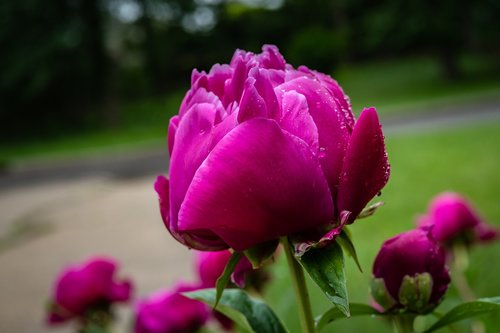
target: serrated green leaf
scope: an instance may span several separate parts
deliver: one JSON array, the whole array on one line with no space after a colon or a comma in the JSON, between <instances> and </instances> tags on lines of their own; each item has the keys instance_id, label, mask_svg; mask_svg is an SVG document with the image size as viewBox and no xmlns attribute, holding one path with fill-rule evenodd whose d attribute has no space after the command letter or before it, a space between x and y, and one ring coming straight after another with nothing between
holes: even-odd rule
<instances>
[{"instance_id":1,"label":"serrated green leaf","mask_svg":"<svg viewBox=\"0 0 500 333\"><path fill-rule=\"evenodd\" d=\"M267 242L262 243L256 246L244 251L245 255L252 264L253 268L256 269L261 267L263 263L273 255L276 249L279 244L279 239L275 239Z\"/></svg>"},{"instance_id":2,"label":"serrated green leaf","mask_svg":"<svg viewBox=\"0 0 500 333\"><path fill-rule=\"evenodd\" d=\"M336 240L341 246L343 250L345 250L354 260L360 272L363 272L353 243L352 240L350 233L344 228Z\"/></svg>"},{"instance_id":3,"label":"serrated green leaf","mask_svg":"<svg viewBox=\"0 0 500 333\"><path fill-rule=\"evenodd\" d=\"M332 322L336 320L345 318L345 315L340 311L338 307L332 307L324 313L316 318L315 321L316 330L319 332L327 325ZM385 314L379 312L370 306L365 304L355 303L349 303L350 312L351 316L358 316L369 315L384 316Z\"/></svg>"},{"instance_id":4,"label":"serrated green leaf","mask_svg":"<svg viewBox=\"0 0 500 333\"><path fill-rule=\"evenodd\" d=\"M216 296L215 301L213 307L215 309L219 302L222 293L228 284L231 276L238 263L242 256L241 252L234 252L231 256L221 276L217 279L216 286Z\"/></svg>"},{"instance_id":5,"label":"serrated green leaf","mask_svg":"<svg viewBox=\"0 0 500 333\"><path fill-rule=\"evenodd\" d=\"M305 253L297 259L313 280L320 288L329 300L338 307L345 316L349 316L349 309L348 298L344 265L344 259L342 250L339 244L333 242L327 246L322 248L314 248Z\"/></svg>"},{"instance_id":6,"label":"serrated green leaf","mask_svg":"<svg viewBox=\"0 0 500 333\"><path fill-rule=\"evenodd\" d=\"M464 303L458 305L446 313L435 323L428 329L423 333L429 333L441 328L462 320L474 317L479 315L486 314L494 312L500 312L500 297L493 297L491 298L485 298L479 299L475 301Z\"/></svg>"},{"instance_id":7,"label":"serrated green leaf","mask_svg":"<svg viewBox=\"0 0 500 333\"><path fill-rule=\"evenodd\" d=\"M237 326L244 332L249 333L287 333L287 331L277 316L267 304L262 301L249 296L246 292L240 289L225 289L219 301L218 311L222 313L234 321ZM205 289L197 291L182 294L187 297L201 301L211 306L215 305L216 299L216 289Z\"/></svg>"}]
</instances>

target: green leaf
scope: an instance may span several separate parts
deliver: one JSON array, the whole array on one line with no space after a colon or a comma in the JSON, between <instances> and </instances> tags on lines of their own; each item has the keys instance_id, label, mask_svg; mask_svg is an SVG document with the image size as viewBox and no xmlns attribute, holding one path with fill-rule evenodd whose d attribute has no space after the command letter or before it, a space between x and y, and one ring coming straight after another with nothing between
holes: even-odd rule
<instances>
[{"instance_id":1,"label":"green leaf","mask_svg":"<svg viewBox=\"0 0 500 333\"><path fill-rule=\"evenodd\" d=\"M252 264L254 269L260 268L264 262L268 259L274 254L276 249L279 244L279 239L275 239L267 242L262 243L256 246L244 251L245 255Z\"/></svg>"},{"instance_id":2,"label":"green leaf","mask_svg":"<svg viewBox=\"0 0 500 333\"><path fill-rule=\"evenodd\" d=\"M213 306L214 310L217 306L222 293L228 284L231 276L238 263L242 256L242 252L234 252L231 256L221 276L217 279L216 286L216 292L217 290L215 301Z\"/></svg>"},{"instance_id":3,"label":"green leaf","mask_svg":"<svg viewBox=\"0 0 500 333\"><path fill-rule=\"evenodd\" d=\"M435 323L428 329L424 332L427 333L432 332L438 329L443 327L454 323L458 321L470 318L480 315L500 311L500 297L495 297L491 298L485 298L479 299L475 301L464 303L458 305L446 313Z\"/></svg>"},{"instance_id":4,"label":"green leaf","mask_svg":"<svg viewBox=\"0 0 500 333\"><path fill-rule=\"evenodd\" d=\"M347 229L348 228L344 228L336 239L337 242L341 245L342 249L348 253L354 260L360 272L363 272L359 261L357 255L350 233Z\"/></svg>"},{"instance_id":5,"label":"green leaf","mask_svg":"<svg viewBox=\"0 0 500 333\"><path fill-rule=\"evenodd\" d=\"M338 307L332 307L324 313L316 318L315 322L316 328L318 332L322 330L325 326L333 321L340 319L345 318L345 314L340 311ZM365 304L355 303L350 303L349 307L351 316L376 315L381 316L386 315L379 312L370 306Z\"/></svg>"},{"instance_id":6,"label":"green leaf","mask_svg":"<svg viewBox=\"0 0 500 333\"><path fill-rule=\"evenodd\" d=\"M338 307L345 316L350 316L345 274L343 253L341 247L335 241L327 246L322 248L312 248L297 259L330 301Z\"/></svg>"},{"instance_id":7,"label":"green leaf","mask_svg":"<svg viewBox=\"0 0 500 333\"><path fill-rule=\"evenodd\" d=\"M217 310L233 320L238 327L244 332L249 333L287 333L287 331L277 316L267 304L262 301L249 296L246 292L240 289L225 289L220 300ZM215 305L216 299L216 289L205 289L193 292L183 293L184 296L201 301L211 306Z\"/></svg>"}]
</instances>

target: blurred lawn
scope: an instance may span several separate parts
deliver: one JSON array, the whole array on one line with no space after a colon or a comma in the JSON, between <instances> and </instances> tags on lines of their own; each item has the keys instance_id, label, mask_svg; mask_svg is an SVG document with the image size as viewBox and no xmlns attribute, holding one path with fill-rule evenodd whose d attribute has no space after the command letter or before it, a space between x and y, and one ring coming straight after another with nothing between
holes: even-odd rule
<instances>
[{"instance_id":1,"label":"blurred lawn","mask_svg":"<svg viewBox=\"0 0 500 333\"><path fill-rule=\"evenodd\" d=\"M492 65L489 61L475 58L464 58L462 66L465 74L464 79L452 82L442 79L438 64L429 57L417 57L343 67L333 74L352 100L354 113L359 114L362 108L368 106L376 106L382 116L419 111L432 110L436 107L467 101L473 101L500 95L500 81L492 69ZM175 91L161 98L149 99L121 104L122 112L118 128L111 130L100 130L84 133L68 133L49 140L30 142L19 144L0 144L0 164L41 157L46 158L84 154L119 149L125 150L140 149L146 146L164 146L169 117L177 113L184 91ZM189 77L183 79L188 85Z\"/></svg>"},{"instance_id":2,"label":"blurred lawn","mask_svg":"<svg viewBox=\"0 0 500 333\"><path fill-rule=\"evenodd\" d=\"M424 212L430 198L441 191L448 190L457 191L469 197L483 216L491 223L500 224L500 206L498 202L500 195L500 157L498 148L500 143L500 122L468 128L456 128L451 130L387 137L388 156L392 166L391 178L381 197L374 200L383 200L386 204L371 218L357 221L351 228L359 258L365 273L359 273L350 257L347 261L347 276L351 302L367 302L372 262L383 241L398 233L413 228L415 216ZM479 297L494 296L500 295L500 267L498 263L500 259L500 242L473 248L468 275L472 287ZM282 255L275 270L275 280L268 290L266 298L279 315L284 317L291 333L299 332L299 325L295 307L296 303L289 282L288 270ZM336 322L327 327L323 332L392 332L391 326L382 320L368 317L357 317ZM328 302L315 285L310 284L310 290L314 313L318 315L330 306ZM458 301L453 286L446 295L446 300L439 309L448 308ZM500 315L486 317L488 325L487 332L497 332ZM457 325L457 332L466 332L463 325Z\"/></svg>"}]
</instances>

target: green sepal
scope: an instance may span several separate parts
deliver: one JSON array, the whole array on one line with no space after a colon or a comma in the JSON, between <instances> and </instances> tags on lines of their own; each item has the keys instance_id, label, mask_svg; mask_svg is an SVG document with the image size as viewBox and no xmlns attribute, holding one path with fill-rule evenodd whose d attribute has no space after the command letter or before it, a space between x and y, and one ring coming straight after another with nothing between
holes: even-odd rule
<instances>
[{"instance_id":1,"label":"green sepal","mask_svg":"<svg viewBox=\"0 0 500 333\"><path fill-rule=\"evenodd\" d=\"M267 242L262 243L258 245L244 251L244 253L247 258L251 263L253 268L256 269L261 267L263 263L273 256L279 244L279 239L275 239Z\"/></svg>"},{"instance_id":2,"label":"green sepal","mask_svg":"<svg viewBox=\"0 0 500 333\"><path fill-rule=\"evenodd\" d=\"M357 219L360 219L372 216L377 210L380 207L384 205L384 202L378 202L366 207L365 207L357 217Z\"/></svg>"},{"instance_id":3,"label":"green sepal","mask_svg":"<svg viewBox=\"0 0 500 333\"><path fill-rule=\"evenodd\" d=\"M344 262L344 258L342 250L339 244L333 242L322 248L312 248L300 256L295 256L299 262L308 273L312 279L320 288L325 295L332 303L338 307L345 316L350 316Z\"/></svg>"},{"instance_id":4,"label":"green sepal","mask_svg":"<svg viewBox=\"0 0 500 333\"><path fill-rule=\"evenodd\" d=\"M438 304L429 304L433 286L433 280L431 275L428 272L416 274L415 276L404 276L402 283L399 290L399 301L409 312L423 314L430 312Z\"/></svg>"},{"instance_id":5,"label":"green sepal","mask_svg":"<svg viewBox=\"0 0 500 333\"><path fill-rule=\"evenodd\" d=\"M386 310L391 309L397 303L388 291L386 287L385 282L382 278L373 278L371 281L370 290L373 298L380 306Z\"/></svg>"},{"instance_id":6,"label":"green sepal","mask_svg":"<svg viewBox=\"0 0 500 333\"><path fill-rule=\"evenodd\" d=\"M344 227L340 234L336 239L336 240L342 248L345 251L353 258L360 272L363 272L357 255L356 250L352 241L352 237L350 231L346 228L348 227Z\"/></svg>"},{"instance_id":7,"label":"green sepal","mask_svg":"<svg viewBox=\"0 0 500 333\"><path fill-rule=\"evenodd\" d=\"M268 305L262 301L249 296L246 292L240 289L227 289L222 293L217 310L233 320L240 330L238 332L253 333L286 333L288 332L278 317ZM205 289L192 292L183 293L183 295L189 298L204 302L210 306L214 306L216 301L216 289Z\"/></svg>"},{"instance_id":8,"label":"green sepal","mask_svg":"<svg viewBox=\"0 0 500 333\"><path fill-rule=\"evenodd\" d=\"M242 257L242 252L234 252L231 256L227 263L221 276L217 279L216 284L216 296L213 308L216 308L224 290L230 281L231 275L235 269L238 263Z\"/></svg>"}]
</instances>

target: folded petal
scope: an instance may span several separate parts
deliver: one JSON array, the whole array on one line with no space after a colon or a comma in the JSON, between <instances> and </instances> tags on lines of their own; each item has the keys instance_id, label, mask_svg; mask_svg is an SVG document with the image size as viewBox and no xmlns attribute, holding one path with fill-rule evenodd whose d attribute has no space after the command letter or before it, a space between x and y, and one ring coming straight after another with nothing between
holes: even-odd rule
<instances>
[{"instance_id":1,"label":"folded petal","mask_svg":"<svg viewBox=\"0 0 500 333\"><path fill-rule=\"evenodd\" d=\"M180 116L176 115L170 119L169 124L167 139L169 154L171 157L174 144L176 131L178 127L179 121L179 117Z\"/></svg>"},{"instance_id":2,"label":"folded petal","mask_svg":"<svg viewBox=\"0 0 500 333\"><path fill-rule=\"evenodd\" d=\"M343 165L339 186L337 202L338 212L346 211L351 212L349 222L353 222L369 201L384 187L388 180L390 172L390 167L387 158L384 141L384 138L375 108L368 108L363 111L360 116L354 127L345 158Z\"/></svg>"},{"instance_id":3,"label":"folded petal","mask_svg":"<svg viewBox=\"0 0 500 333\"><path fill-rule=\"evenodd\" d=\"M343 113L339 111L339 106L332 94L318 81L306 76L301 76L285 83L275 88L278 94L288 91L294 91L305 96L307 100L309 111L318 129L318 135L321 158L320 161L323 171L328 182L333 198L336 198L336 189L338 185L340 171L341 173L342 163L349 140L350 132L345 119Z\"/></svg>"},{"instance_id":4,"label":"folded petal","mask_svg":"<svg viewBox=\"0 0 500 333\"><path fill-rule=\"evenodd\" d=\"M210 229L231 247L238 251L278 237L330 223L333 213L333 204L329 190L317 158L313 155L308 145L300 139L280 129L275 121L260 118L250 120L238 126L220 141L197 171L189 188L179 213L178 229L185 232Z\"/></svg>"}]
</instances>

